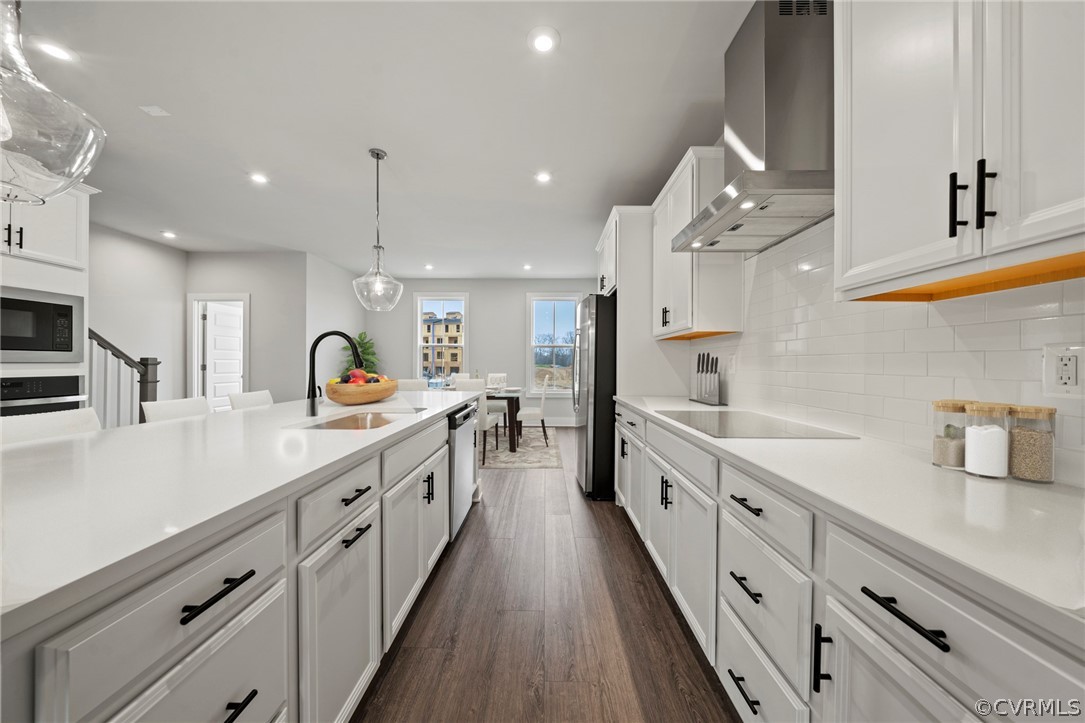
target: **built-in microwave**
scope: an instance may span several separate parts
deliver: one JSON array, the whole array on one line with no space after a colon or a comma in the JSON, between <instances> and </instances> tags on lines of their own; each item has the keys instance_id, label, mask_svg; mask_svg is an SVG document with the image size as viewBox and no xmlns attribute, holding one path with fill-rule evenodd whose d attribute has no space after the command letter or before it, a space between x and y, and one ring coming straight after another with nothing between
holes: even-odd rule
<instances>
[{"instance_id":1,"label":"built-in microwave","mask_svg":"<svg viewBox=\"0 0 1085 723\"><path fill-rule=\"evenodd\" d=\"M0 290L0 363L65 363L82 362L84 358L84 298L63 294L3 286Z\"/></svg>"}]
</instances>

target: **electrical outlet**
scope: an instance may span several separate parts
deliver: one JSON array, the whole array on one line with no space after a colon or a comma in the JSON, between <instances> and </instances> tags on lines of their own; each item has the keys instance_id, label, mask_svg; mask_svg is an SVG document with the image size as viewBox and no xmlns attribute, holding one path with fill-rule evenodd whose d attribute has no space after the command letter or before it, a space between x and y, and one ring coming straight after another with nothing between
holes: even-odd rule
<instances>
[{"instance_id":1,"label":"electrical outlet","mask_svg":"<svg viewBox=\"0 0 1085 723\"><path fill-rule=\"evenodd\" d=\"M1043 392L1045 396L1080 397L1085 393L1080 383L1085 374L1083 367L1085 360L1085 342L1046 344L1043 351Z\"/></svg>"}]
</instances>

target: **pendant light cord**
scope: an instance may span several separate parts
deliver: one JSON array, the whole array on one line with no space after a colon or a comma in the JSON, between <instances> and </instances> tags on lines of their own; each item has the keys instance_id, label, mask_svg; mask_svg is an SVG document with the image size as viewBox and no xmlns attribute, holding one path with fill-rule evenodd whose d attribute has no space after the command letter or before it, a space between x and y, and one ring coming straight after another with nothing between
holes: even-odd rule
<instances>
[{"instance_id":1,"label":"pendant light cord","mask_svg":"<svg viewBox=\"0 0 1085 723\"><path fill-rule=\"evenodd\" d=\"M380 160L380 156L375 156L376 160L376 217L375 221L376 229L376 248L381 249L380 234L380 225L379 221L380 213L380 171L379 173Z\"/></svg>"}]
</instances>

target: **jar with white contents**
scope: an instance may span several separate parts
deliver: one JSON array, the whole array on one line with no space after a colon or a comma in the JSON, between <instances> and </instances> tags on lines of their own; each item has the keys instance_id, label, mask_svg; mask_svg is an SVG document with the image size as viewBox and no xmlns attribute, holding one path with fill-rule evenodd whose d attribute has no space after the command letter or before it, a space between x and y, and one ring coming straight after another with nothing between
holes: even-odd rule
<instances>
[{"instance_id":1,"label":"jar with white contents","mask_svg":"<svg viewBox=\"0 0 1085 723\"><path fill-rule=\"evenodd\" d=\"M977 403L966 404L967 424L965 431L965 471L973 475L992 478L1004 478L1008 476L1009 469L1009 448L1008 415L1012 405L999 403Z\"/></svg>"},{"instance_id":2,"label":"jar with white contents","mask_svg":"<svg viewBox=\"0 0 1085 723\"><path fill-rule=\"evenodd\" d=\"M1054 457L1056 408L1037 406L1015 406L1010 411L1010 474L1016 479L1034 482L1054 482Z\"/></svg>"}]
</instances>

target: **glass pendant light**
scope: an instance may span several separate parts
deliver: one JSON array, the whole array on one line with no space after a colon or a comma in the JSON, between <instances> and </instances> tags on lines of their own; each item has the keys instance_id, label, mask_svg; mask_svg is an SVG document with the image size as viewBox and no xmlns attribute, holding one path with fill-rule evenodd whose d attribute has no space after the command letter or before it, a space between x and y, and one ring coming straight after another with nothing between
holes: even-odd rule
<instances>
[{"instance_id":1,"label":"glass pendant light","mask_svg":"<svg viewBox=\"0 0 1085 723\"><path fill-rule=\"evenodd\" d=\"M380 207L379 180L379 163L388 156L383 150L375 148L369 150L370 156L376 160L376 243L373 248L375 253L374 263L367 273L353 281L354 290L365 309L372 311L390 311L398 302L403 292L403 284L385 272L383 268L383 257L384 249L380 242L380 229L379 225Z\"/></svg>"},{"instance_id":2,"label":"glass pendant light","mask_svg":"<svg viewBox=\"0 0 1085 723\"><path fill-rule=\"evenodd\" d=\"M24 55L19 28L21 3L16 0L0 0L0 200L11 203L41 204L73 187L86 177L104 148L105 132L97 122L81 109L48 89L33 73Z\"/></svg>"}]
</instances>

